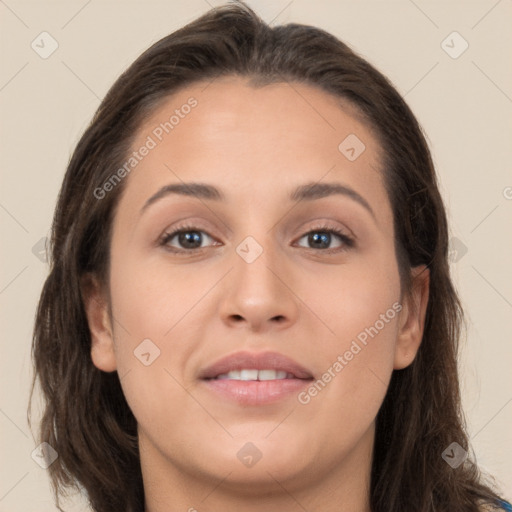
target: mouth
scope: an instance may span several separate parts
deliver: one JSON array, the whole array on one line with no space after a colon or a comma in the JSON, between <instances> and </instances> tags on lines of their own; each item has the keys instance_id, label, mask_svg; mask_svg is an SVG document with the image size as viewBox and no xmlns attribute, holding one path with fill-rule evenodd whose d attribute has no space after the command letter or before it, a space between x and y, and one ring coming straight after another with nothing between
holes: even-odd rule
<instances>
[{"instance_id":1,"label":"mouth","mask_svg":"<svg viewBox=\"0 0 512 512\"><path fill-rule=\"evenodd\" d=\"M285 399L298 392L310 383L314 378L311 372L292 359L276 352L255 353L245 352L238 352L220 360L200 372L199 378L216 397L243 405L264 405Z\"/></svg>"},{"instance_id":2,"label":"mouth","mask_svg":"<svg viewBox=\"0 0 512 512\"><path fill-rule=\"evenodd\" d=\"M260 370L256 369L242 369L238 370L233 370L226 373L220 374L213 378L215 380L224 380L226 379L242 381L267 381L274 380L293 379L298 378L292 373L283 370L265 369Z\"/></svg>"}]
</instances>

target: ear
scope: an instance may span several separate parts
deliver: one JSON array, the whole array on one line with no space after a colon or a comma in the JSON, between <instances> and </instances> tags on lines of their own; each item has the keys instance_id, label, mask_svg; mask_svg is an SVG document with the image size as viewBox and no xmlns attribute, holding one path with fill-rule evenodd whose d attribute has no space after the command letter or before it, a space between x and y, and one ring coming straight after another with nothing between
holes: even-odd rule
<instances>
[{"instance_id":1,"label":"ear","mask_svg":"<svg viewBox=\"0 0 512 512\"><path fill-rule=\"evenodd\" d=\"M423 336L424 326L429 295L430 271L426 265L422 265L411 269L413 282L411 292L404 301L403 308L400 314L399 329L395 350L394 369L402 369L410 365L414 360L421 343Z\"/></svg>"},{"instance_id":2,"label":"ear","mask_svg":"<svg viewBox=\"0 0 512 512\"><path fill-rule=\"evenodd\" d=\"M117 367L112 326L110 320L108 312L108 302L96 277L91 274L85 274L81 280L81 291L91 336L91 357L94 365L99 369L106 372L111 372L116 371Z\"/></svg>"}]
</instances>

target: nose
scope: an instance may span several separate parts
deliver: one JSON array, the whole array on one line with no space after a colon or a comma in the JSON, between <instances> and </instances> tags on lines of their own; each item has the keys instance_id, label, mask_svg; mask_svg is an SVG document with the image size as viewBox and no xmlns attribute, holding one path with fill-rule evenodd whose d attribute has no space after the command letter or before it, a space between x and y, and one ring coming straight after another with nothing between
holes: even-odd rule
<instances>
[{"instance_id":1,"label":"nose","mask_svg":"<svg viewBox=\"0 0 512 512\"><path fill-rule=\"evenodd\" d=\"M228 274L221 301L220 314L223 322L230 327L243 328L248 329L253 332L263 332L274 329L283 329L288 328L296 322L299 314L299 300L293 290L293 279L292 272L286 263L286 259L284 255L270 249L267 243L261 254L253 261L249 258L242 258L243 250L239 253L235 251L233 255L233 270ZM254 246L249 248L254 251Z\"/></svg>"}]
</instances>

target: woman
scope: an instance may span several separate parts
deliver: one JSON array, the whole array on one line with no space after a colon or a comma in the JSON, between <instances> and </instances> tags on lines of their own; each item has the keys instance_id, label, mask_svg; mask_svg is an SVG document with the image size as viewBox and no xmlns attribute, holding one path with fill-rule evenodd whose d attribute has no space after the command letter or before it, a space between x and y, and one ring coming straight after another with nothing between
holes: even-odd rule
<instances>
[{"instance_id":1,"label":"woman","mask_svg":"<svg viewBox=\"0 0 512 512\"><path fill-rule=\"evenodd\" d=\"M61 190L53 224L51 272L43 288L35 325L33 355L46 406L38 436L59 454L49 468L56 496L68 485L85 491L94 511L260 510L447 511L511 510L484 481L471 458L461 412L456 360L462 311L449 275L447 221L428 147L415 117L387 79L335 37L319 29L296 24L270 28L242 3L217 8L158 42L140 56L111 88L73 154Z\"/></svg>"}]
</instances>

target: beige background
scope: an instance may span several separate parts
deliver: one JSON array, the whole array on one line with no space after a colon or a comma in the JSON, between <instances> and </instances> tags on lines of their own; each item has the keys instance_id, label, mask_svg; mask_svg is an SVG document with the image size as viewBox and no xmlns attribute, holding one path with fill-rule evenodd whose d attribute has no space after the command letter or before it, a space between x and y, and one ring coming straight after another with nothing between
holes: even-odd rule
<instances>
[{"instance_id":1,"label":"beige background","mask_svg":"<svg viewBox=\"0 0 512 512\"><path fill-rule=\"evenodd\" d=\"M452 236L457 238L452 271L469 319L468 340L460 359L464 405L475 454L483 468L494 474L509 500L512 496L512 338L512 272L510 266L512 259L512 66L512 4L511 0L447 1L406 0L394 1L353 1L257 0L248 2L266 21L279 24L293 21L320 26L343 39L387 75L406 98L429 137L451 223ZM31 370L30 349L34 312L48 266L33 253L33 247L49 233L53 210L68 159L78 139L114 79L149 45L221 2L194 0L120 2L100 0L36 1L0 0L2 65L0 74L1 160L0 218L2 239L2 261L0 279L2 338L0 414L1 452L0 511L54 511L47 474L30 458L35 445L25 420ZM58 42L58 50L45 60L30 47L33 40L45 30ZM440 43L455 30L468 42L469 48L456 59L446 53ZM69 511L88 511L84 501L78 498L69 504ZM463 40L448 38L452 53L462 49Z\"/></svg>"}]
</instances>

